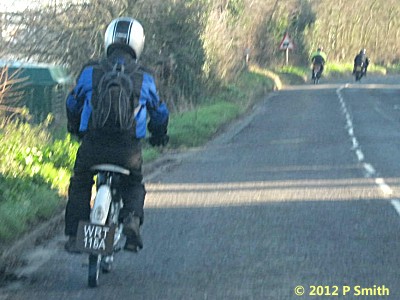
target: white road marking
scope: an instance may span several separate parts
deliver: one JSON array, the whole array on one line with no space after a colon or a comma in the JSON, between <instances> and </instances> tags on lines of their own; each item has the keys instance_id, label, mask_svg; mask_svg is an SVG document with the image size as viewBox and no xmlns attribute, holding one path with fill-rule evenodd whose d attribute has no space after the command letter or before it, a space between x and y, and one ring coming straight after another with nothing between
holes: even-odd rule
<instances>
[{"instance_id":1,"label":"white road marking","mask_svg":"<svg viewBox=\"0 0 400 300\"><path fill-rule=\"evenodd\" d=\"M352 139L353 148L351 149L354 150L358 149L359 145L357 140L354 136Z\"/></svg>"},{"instance_id":2,"label":"white road marking","mask_svg":"<svg viewBox=\"0 0 400 300\"><path fill-rule=\"evenodd\" d=\"M359 149L357 149L356 152L357 157L360 163L361 162L364 160L364 156L363 152Z\"/></svg>"},{"instance_id":3,"label":"white road marking","mask_svg":"<svg viewBox=\"0 0 400 300\"><path fill-rule=\"evenodd\" d=\"M336 91L338 97L340 101L341 108L346 120L346 128L350 137L352 142L352 146L351 150L355 152L356 155L359 162L362 163L365 170L366 171L364 177L369 178L376 176L376 171L374 167L370 164L365 162L365 157L362 151L354 132L354 128L352 120L341 92L343 89L349 86L347 83L345 86L339 87ZM393 190L386 183L383 178L375 178L375 182L382 192L385 197L389 197L393 194ZM400 200L396 199L391 199L391 204L400 216Z\"/></svg>"},{"instance_id":4,"label":"white road marking","mask_svg":"<svg viewBox=\"0 0 400 300\"><path fill-rule=\"evenodd\" d=\"M400 200L396 199L392 199L391 202L391 203L399 215L400 215Z\"/></svg>"},{"instance_id":5,"label":"white road marking","mask_svg":"<svg viewBox=\"0 0 400 300\"><path fill-rule=\"evenodd\" d=\"M383 178L376 178L375 181L376 183L380 188L386 197L392 194L393 192L391 188L386 184Z\"/></svg>"},{"instance_id":6,"label":"white road marking","mask_svg":"<svg viewBox=\"0 0 400 300\"><path fill-rule=\"evenodd\" d=\"M367 163L364 163L363 166L366 171L368 175L368 177L373 177L371 176L375 175L376 172L374 168L371 164Z\"/></svg>"}]
</instances>

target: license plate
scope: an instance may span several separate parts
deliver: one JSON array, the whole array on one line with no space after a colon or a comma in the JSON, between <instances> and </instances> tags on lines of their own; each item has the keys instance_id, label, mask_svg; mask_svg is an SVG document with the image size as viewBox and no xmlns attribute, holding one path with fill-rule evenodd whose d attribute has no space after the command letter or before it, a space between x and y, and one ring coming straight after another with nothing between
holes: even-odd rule
<instances>
[{"instance_id":1,"label":"license plate","mask_svg":"<svg viewBox=\"0 0 400 300\"><path fill-rule=\"evenodd\" d=\"M79 223L77 235L77 247L80 251L95 254L109 255L112 254L114 246L114 238L116 227L115 225L111 226L99 225L88 222L80 221Z\"/></svg>"},{"instance_id":2,"label":"license plate","mask_svg":"<svg viewBox=\"0 0 400 300\"><path fill-rule=\"evenodd\" d=\"M362 71L362 67L361 66L357 66L356 69L356 71Z\"/></svg>"}]
</instances>

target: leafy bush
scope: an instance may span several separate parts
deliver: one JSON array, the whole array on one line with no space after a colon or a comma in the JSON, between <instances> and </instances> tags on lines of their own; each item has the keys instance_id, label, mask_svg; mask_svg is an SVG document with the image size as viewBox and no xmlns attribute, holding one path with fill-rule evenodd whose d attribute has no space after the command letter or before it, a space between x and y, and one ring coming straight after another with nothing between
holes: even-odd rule
<instances>
[{"instance_id":1,"label":"leafy bush","mask_svg":"<svg viewBox=\"0 0 400 300\"><path fill-rule=\"evenodd\" d=\"M25 231L28 225L50 217L64 203L61 196L66 195L70 175L78 144L67 135L64 139L53 140L45 123L37 126L14 122L0 129L0 240L8 240Z\"/></svg>"},{"instance_id":2,"label":"leafy bush","mask_svg":"<svg viewBox=\"0 0 400 300\"><path fill-rule=\"evenodd\" d=\"M68 134L64 140L57 140L53 141L45 125L34 126L24 123L11 123L1 130L0 137L0 173L7 177L16 178L29 178L34 183L41 185L48 185L52 188L58 190L61 195L65 195L71 170L78 146L78 143L70 139Z\"/></svg>"}]
</instances>

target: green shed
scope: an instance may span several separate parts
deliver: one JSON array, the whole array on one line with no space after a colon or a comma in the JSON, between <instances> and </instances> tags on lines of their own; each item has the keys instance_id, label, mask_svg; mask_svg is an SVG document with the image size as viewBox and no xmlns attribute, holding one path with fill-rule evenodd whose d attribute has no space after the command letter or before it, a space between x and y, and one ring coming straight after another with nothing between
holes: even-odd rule
<instances>
[{"instance_id":1,"label":"green shed","mask_svg":"<svg viewBox=\"0 0 400 300\"><path fill-rule=\"evenodd\" d=\"M27 78L23 85L24 96L23 97L23 104L29 109L30 113L34 118L34 122L40 122L44 120L50 112L52 113L57 121L59 121L65 117L65 106L64 101L67 94L74 82L64 67L52 65L34 64L28 64L16 62L10 63L0 63L1 68L8 67L9 74L16 72L18 72L18 78Z\"/></svg>"}]
</instances>

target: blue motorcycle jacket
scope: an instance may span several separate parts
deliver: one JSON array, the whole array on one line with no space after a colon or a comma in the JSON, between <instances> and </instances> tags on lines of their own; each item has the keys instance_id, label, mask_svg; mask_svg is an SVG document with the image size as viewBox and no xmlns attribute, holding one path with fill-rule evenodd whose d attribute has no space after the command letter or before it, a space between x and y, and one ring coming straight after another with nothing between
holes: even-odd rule
<instances>
[{"instance_id":1,"label":"blue motorcycle jacket","mask_svg":"<svg viewBox=\"0 0 400 300\"><path fill-rule=\"evenodd\" d=\"M78 77L76 85L68 95L66 101L66 106L68 122L68 131L81 137L91 130L91 118L93 101L96 101L96 90L101 77L105 73L101 66L101 62L91 62L84 66ZM147 115L149 115L151 124L153 128L161 128L157 131L166 131L169 117L169 112L165 103L160 101L157 91L154 79L143 67L139 67L139 71L141 75L135 83L140 107L135 118L136 124L134 134L136 138L144 138L146 134ZM119 63L124 63L122 58L118 58Z\"/></svg>"}]
</instances>

